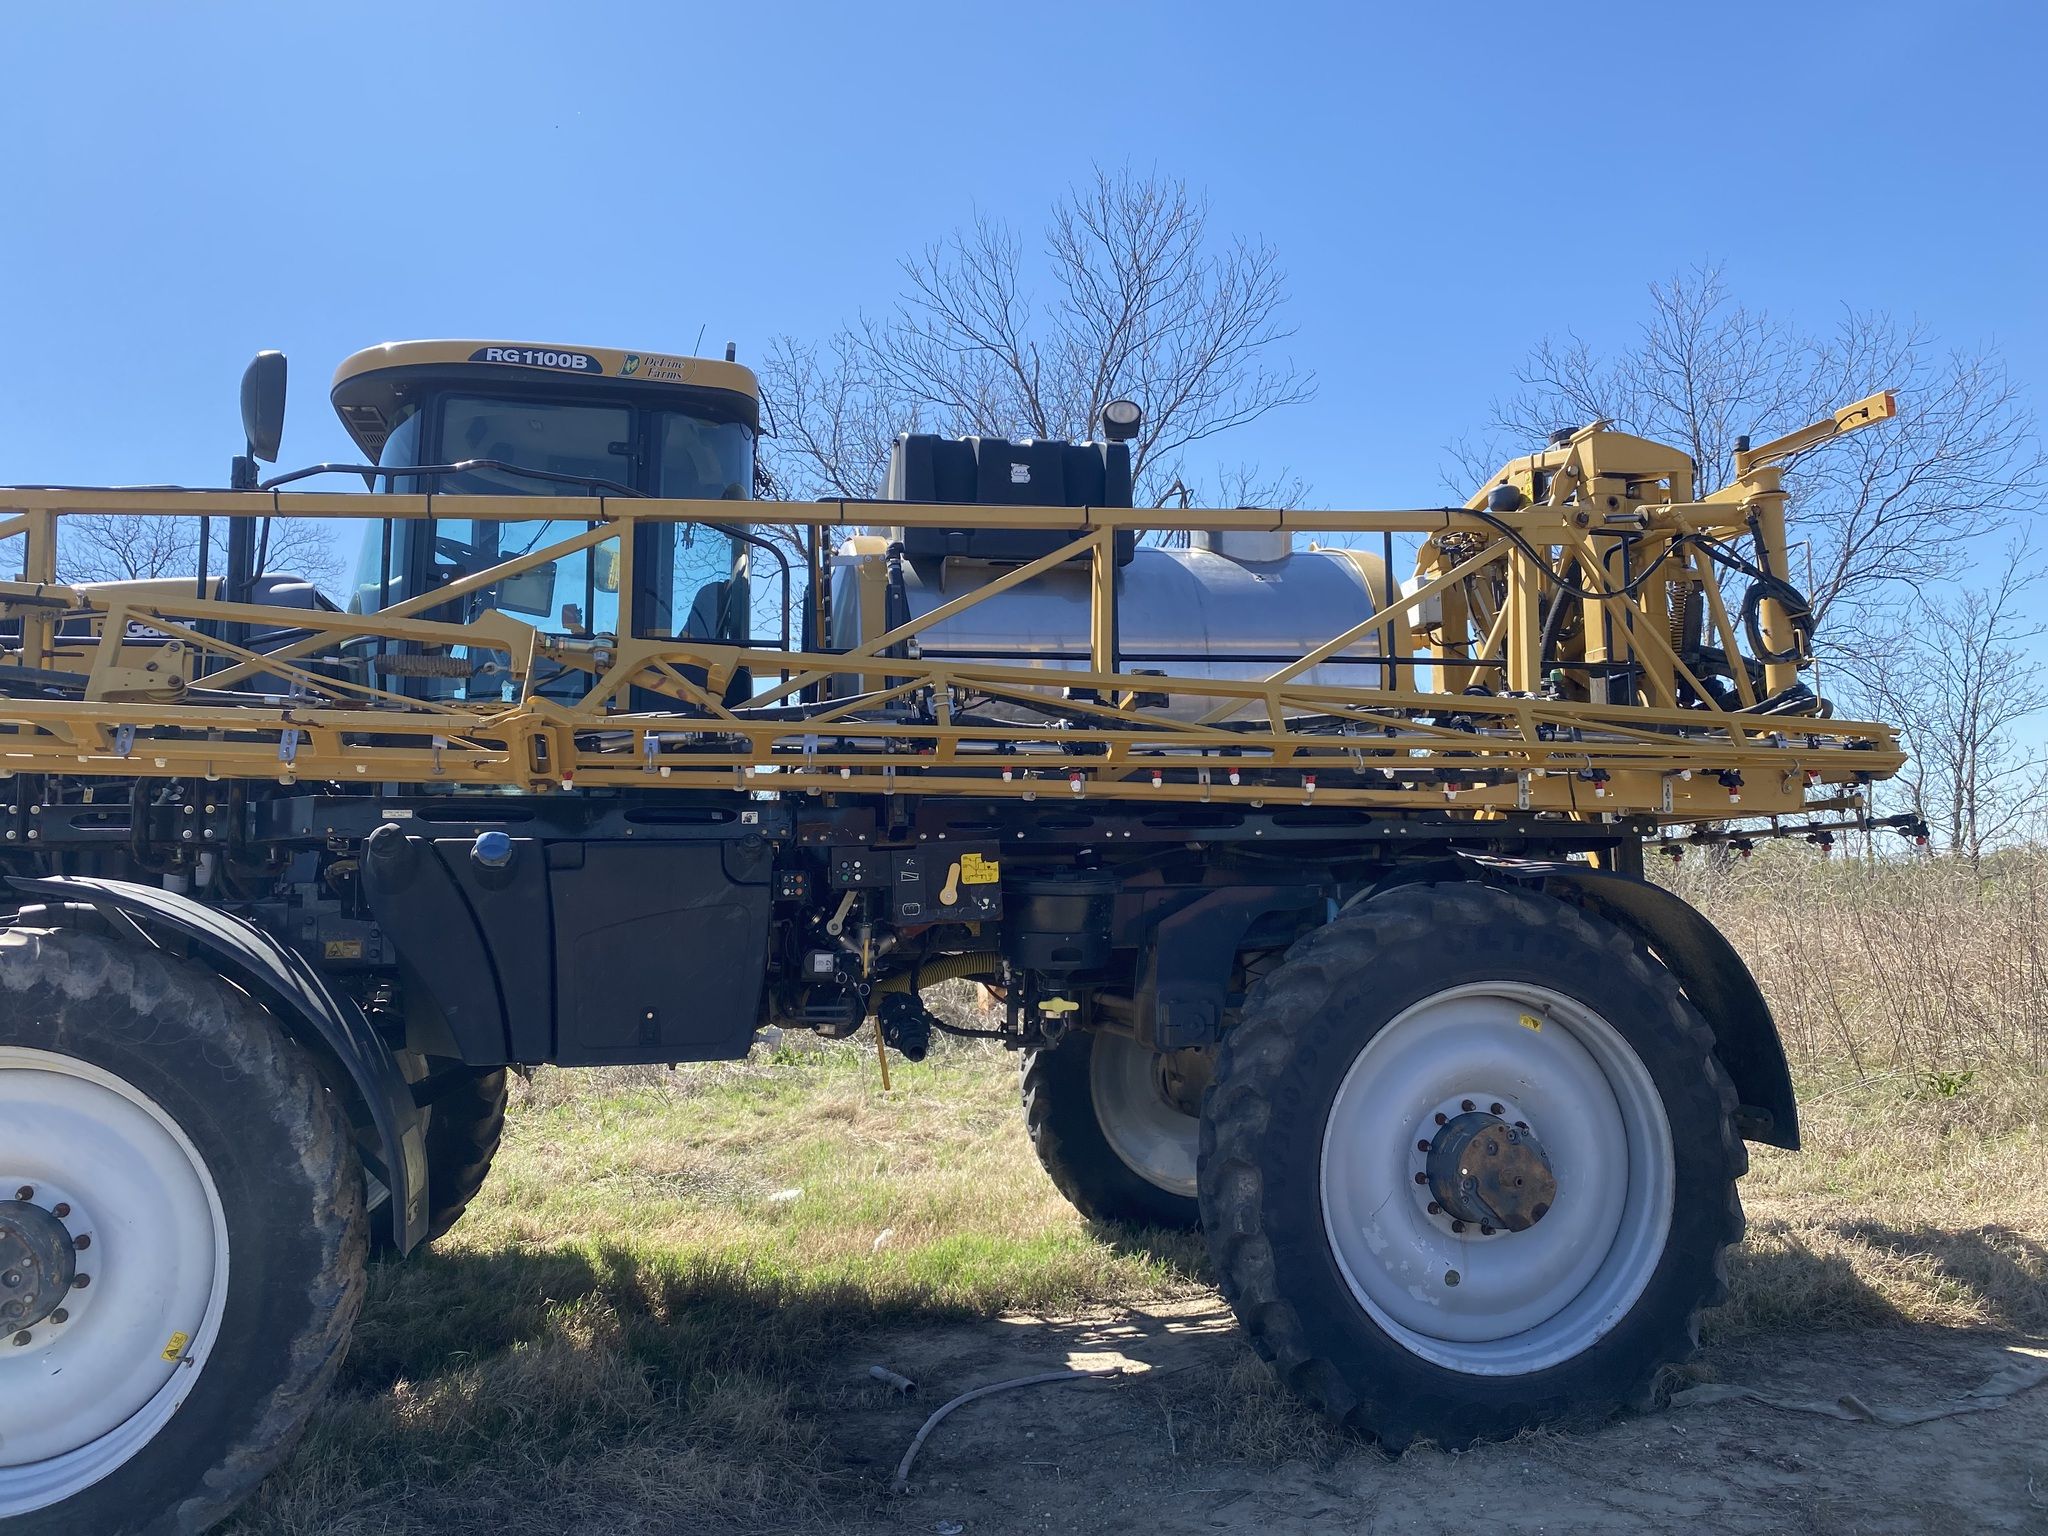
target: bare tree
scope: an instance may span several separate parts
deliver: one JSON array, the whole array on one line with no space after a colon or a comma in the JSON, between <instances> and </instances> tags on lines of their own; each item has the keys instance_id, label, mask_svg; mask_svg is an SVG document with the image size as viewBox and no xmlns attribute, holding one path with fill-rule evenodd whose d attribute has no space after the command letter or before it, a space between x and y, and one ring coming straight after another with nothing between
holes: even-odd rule
<instances>
[{"instance_id":1,"label":"bare tree","mask_svg":"<svg viewBox=\"0 0 2048 1536\"><path fill-rule=\"evenodd\" d=\"M1123 396L1140 402L1146 417L1133 451L1137 501L1148 506L1203 495L1190 461L1198 445L1313 395L1314 379L1275 354L1292 332L1281 324L1285 280L1272 247L1253 240L1211 238L1207 204L1177 179L1098 169L1091 181L1072 189L1053 207L1035 260L1027 260L1026 243L1002 222L986 216L902 262L905 288L888 314L862 317L820 346L777 339L762 372L773 450L766 484L789 495L867 496L877 492L894 434L904 431L1073 439L1091 435L1104 404ZM1210 495L1251 487L1287 490L1289 481L1218 470Z\"/></svg>"},{"instance_id":2,"label":"bare tree","mask_svg":"<svg viewBox=\"0 0 2048 1536\"><path fill-rule=\"evenodd\" d=\"M1902 726L1913 758L1893 794L1929 821L1939 844L1971 858L2018 833L2048 802L2041 753L2022 744L2020 728L2048 708L2048 684L2035 683L2035 647L2045 630L2024 617L2037 578L2023 530L1985 584L1957 586L1988 539L2012 532L2038 510L2048 467L2020 390L1994 350L1943 349L1920 322L1846 309L1831 330L1813 330L1738 301L1718 266L1704 265L1649 287L1649 311L1631 345L1604 351L1575 336L1539 343L1518 373L1519 391L1495 405L1486 441L1455 446L1460 493L1555 431L1599 419L1688 450L1703 495L1728 483L1737 437L1763 442L1884 387L1898 390L1902 417L1879 430L1848 435L1799 455L1788 469L1796 538L1806 542L1789 577L1807 586L1831 675L1847 679L1859 709Z\"/></svg>"},{"instance_id":3,"label":"bare tree","mask_svg":"<svg viewBox=\"0 0 2048 1536\"><path fill-rule=\"evenodd\" d=\"M2019 728L2048 711L2048 678L2042 674L2041 644L2048 624L2029 616L2030 601L2045 575L2024 540L2007 545L1988 582L1916 595L1901 605L1883 642L1849 665L1876 712L1900 725L1911 757L1895 789L1927 823L1939 846L1973 860L2025 831L2048 805L2048 759L2039 745L2022 741Z\"/></svg>"},{"instance_id":4,"label":"bare tree","mask_svg":"<svg viewBox=\"0 0 2048 1536\"><path fill-rule=\"evenodd\" d=\"M199 526L195 518L81 513L63 518L59 525L59 578L70 583L135 580L197 575ZM330 592L339 588L345 574L345 562L328 534L339 525L313 519L273 518L264 568L271 574L295 574ZM208 569L214 576L225 572L226 540L224 524L216 519L210 526Z\"/></svg>"},{"instance_id":5,"label":"bare tree","mask_svg":"<svg viewBox=\"0 0 2048 1536\"><path fill-rule=\"evenodd\" d=\"M1541 342L1518 373L1521 391L1495 405L1487 439L1452 447L1467 490L1508 457L1540 444L1551 430L1603 418L1628 431L1685 447L1694 459L1702 494L1727 483L1737 436L1764 441L1882 388L1898 390L1903 416L1884 430L1850 435L1800 455L1787 475L1800 533L1811 541L1813 610L1858 617L1901 591L1955 573L1959 541L1996 531L2038 506L2045 462L2021 393L1993 350L1942 350L1920 322L1846 309L1832 331L1811 331L1736 301L1719 266L1705 265L1649 287L1650 311L1633 345L1610 355L1575 337Z\"/></svg>"}]
</instances>

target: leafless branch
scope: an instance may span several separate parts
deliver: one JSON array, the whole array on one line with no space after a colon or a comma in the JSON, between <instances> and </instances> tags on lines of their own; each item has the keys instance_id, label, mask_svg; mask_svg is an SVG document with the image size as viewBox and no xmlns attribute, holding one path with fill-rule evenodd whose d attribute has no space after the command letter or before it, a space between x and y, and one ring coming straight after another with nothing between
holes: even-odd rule
<instances>
[{"instance_id":1,"label":"leafless branch","mask_svg":"<svg viewBox=\"0 0 2048 1536\"><path fill-rule=\"evenodd\" d=\"M1896 607L1887 626L1873 625L1852 659L1842 663L1871 709L1901 726L1911 757L1896 790L1929 824L1941 846L1975 860L2021 832L2048 807L2048 763L2038 745L2024 741L2020 728L2048 711L2048 681L2040 671L2048 624L2030 617L2031 601L2046 576L2028 542L2013 540L1978 583L1914 594Z\"/></svg>"},{"instance_id":2,"label":"leafless branch","mask_svg":"<svg viewBox=\"0 0 2048 1536\"><path fill-rule=\"evenodd\" d=\"M67 582L125 581L197 575L199 528L197 519L80 513L62 519L59 540L59 578ZM272 519L266 565L268 573L297 575L334 594L345 578L345 563L329 537L330 524L312 519ZM226 563L225 527L218 520L211 525L208 570L216 576L224 572Z\"/></svg>"},{"instance_id":3,"label":"leafless branch","mask_svg":"<svg viewBox=\"0 0 2048 1536\"><path fill-rule=\"evenodd\" d=\"M1136 399L1147 414L1133 453L1137 500L1157 506L1185 477L1188 449L1313 395L1314 378L1274 355L1292 332L1280 322L1286 289L1275 251L1258 241L1211 239L1207 205L1175 178L1100 170L1052 208L1036 263L1012 229L986 214L904 261L904 289L886 314L862 316L821 347L778 339L762 371L771 434L770 483L795 495L871 495L879 488L893 436L903 431L1074 439L1089 437L1105 404L1119 397ZM1209 496L1232 493L1220 479Z\"/></svg>"},{"instance_id":4,"label":"leafless branch","mask_svg":"<svg viewBox=\"0 0 2048 1536\"><path fill-rule=\"evenodd\" d=\"M1902 418L1879 431L1851 434L1800 456L1786 477L1801 533L1813 542L1813 609L1845 618L1884 605L1902 591L1955 572L1958 540L2002 530L2037 507L2048 469L2025 402L1995 352L1940 349L1924 326L1876 312L1845 310L1832 330L1811 332L1734 299L1720 267L1708 264L1650 286L1648 314L1633 345L1607 356L1577 336L1540 342L1518 374L1521 390L1494 406L1487 436L1451 446L1461 496L1507 457L1531 450L1553 430L1603 418L1630 432L1683 446L1692 455L1703 494L1727 482L1737 437L1768 440L1881 388L1899 391Z\"/></svg>"}]
</instances>

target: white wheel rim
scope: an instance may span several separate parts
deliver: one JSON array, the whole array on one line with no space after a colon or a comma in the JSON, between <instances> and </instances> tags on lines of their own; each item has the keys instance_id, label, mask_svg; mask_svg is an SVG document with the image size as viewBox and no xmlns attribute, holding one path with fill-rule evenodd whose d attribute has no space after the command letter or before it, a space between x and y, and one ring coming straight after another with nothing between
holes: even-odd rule
<instances>
[{"instance_id":1,"label":"white wheel rim","mask_svg":"<svg viewBox=\"0 0 2048 1536\"><path fill-rule=\"evenodd\" d=\"M1643 1293L1665 1249L1675 1196L1675 1158L1668 1118L1649 1071L1617 1030L1587 1006L1542 987L1490 982L1448 989L1409 1007L1372 1037L1344 1075L1325 1126L1320 1181L1326 1230L1338 1266L1358 1303L1383 1330L1419 1357L1461 1373L1506 1376L1539 1371L1579 1355L1616 1326ZM1427 1161L1420 1148L1445 1112L1454 1115L1467 1101L1528 1124L1547 1155L1558 1186L1553 1206L1524 1232L1454 1230L1449 1214L1429 1212L1430 1190L1415 1178Z\"/></svg>"},{"instance_id":2,"label":"white wheel rim","mask_svg":"<svg viewBox=\"0 0 2048 1536\"><path fill-rule=\"evenodd\" d=\"M1160 1079L1157 1053L1130 1036L1101 1032L1093 1038L1090 1060L1090 1093L1098 1124L1117 1158L1143 1179L1168 1193L1192 1199L1197 1195L1196 1163L1199 1147L1199 1121L1168 1101Z\"/></svg>"},{"instance_id":3,"label":"white wheel rim","mask_svg":"<svg viewBox=\"0 0 2048 1536\"><path fill-rule=\"evenodd\" d=\"M228 1244L224 1212L213 1179L191 1141L163 1109L133 1085L95 1065L57 1053L0 1045L0 1200L24 1187L71 1207L65 1226L90 1242L76 1257L78 1271L89 1278L63 1325L46 1321L20 1346L12 1329L0 1335L0 1519L57 1504L115 1472L150 1442L190 1394L218 1336L227 1296Z\"/></svg>"}]
</instances>

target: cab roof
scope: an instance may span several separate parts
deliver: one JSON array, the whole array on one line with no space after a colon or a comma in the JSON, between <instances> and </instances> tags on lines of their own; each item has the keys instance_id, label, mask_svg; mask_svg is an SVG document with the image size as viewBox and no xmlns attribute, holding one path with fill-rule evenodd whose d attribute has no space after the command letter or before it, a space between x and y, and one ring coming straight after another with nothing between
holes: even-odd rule
<instances>
[{"instance_id":1,"label":"cab roof","mask_svg":"<svg viewBox=\"0 0 2048 1536\"><path fill-rule=\"evenodd\" d=\"M473 377L480 388L511 383L526 389L546 379L592 380L633 389L722 392L743 399L742 413L750 424L758 425L759 384L753 371L735 362L670 354L520 342L448 339L394 342L363 349L345 359L335 373L329 396L346 429L364 453L374 459L402 416L403 408L423 373L430 371L438 380Z\"/></svg>"}]
</instances>

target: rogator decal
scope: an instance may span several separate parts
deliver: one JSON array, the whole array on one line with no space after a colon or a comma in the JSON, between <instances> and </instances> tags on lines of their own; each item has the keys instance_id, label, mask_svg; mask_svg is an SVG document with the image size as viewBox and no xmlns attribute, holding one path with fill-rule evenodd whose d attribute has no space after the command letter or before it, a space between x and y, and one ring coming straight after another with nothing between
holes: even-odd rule
<instances>
[{"instance_id":1,"label":"rogator decal","mask_svg":"<svg viewBox=\"0 0 2048 1536\"><path fill-rule=\"evenodd\" d=\"M470 362L504 364L587 374L602 374L604 370L599 360L589 353L569 350L515 346L487 346L476 349L469 358Z\"/></svg>"}]
</instances>

